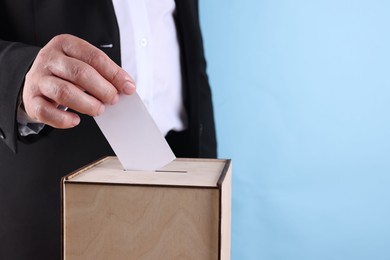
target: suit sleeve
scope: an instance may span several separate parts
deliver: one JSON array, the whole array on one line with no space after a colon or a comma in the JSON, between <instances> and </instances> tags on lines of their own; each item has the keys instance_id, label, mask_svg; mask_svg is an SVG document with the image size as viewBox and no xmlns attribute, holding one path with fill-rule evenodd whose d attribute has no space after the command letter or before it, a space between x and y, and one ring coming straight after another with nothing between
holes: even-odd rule
<instances>
[{"instance_id":1,"label":"suit sleeve","mask_svg":"<svg viewBox=\"0 0 390 260\"><path fill-rule=\"evenodd\" d=\"M18 125L16 120L18 99L19 99L19 94L23 85L25 76L36 56L40 48L34 46L26 45L21 43L11 42L0 40L0 137L2 142L9 147L15 154L17 150Z\"/></svg>"}]
</instances>

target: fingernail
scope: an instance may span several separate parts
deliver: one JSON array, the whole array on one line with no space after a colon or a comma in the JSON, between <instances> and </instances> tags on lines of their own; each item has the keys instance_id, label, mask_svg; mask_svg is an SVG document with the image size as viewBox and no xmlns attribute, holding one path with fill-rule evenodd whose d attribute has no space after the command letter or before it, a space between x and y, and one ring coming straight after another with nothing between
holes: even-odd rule
<instances>
[{"instance_id":1,"label":"fingernail","mask_svg":"<svg viewBox=\"0 0 390 260\"><path fill-rule=\"evenodd\" d=\"M123 92L126 94L130 95L134 93L136 87L135 86L132 82L128 81L126 81L124 85Z\"/></svg>"},{"instance_id":2,"label":"fingernail","mask_svg":"<svg viewBox=\"0 0 390 260\"><path fill-rule=\"evenodd\" d=\"M135 85L135 83L132 77L129 76L124 79L127 81L128 81L134 85Z\"/></svg>"},{"instance_id":3,"label":"fingernail","mask_svg":"<svg viewBox=\"0 0 390 260\"><path fill-rule=\"evenodd\" d=\"M105 106L103 105L102 104L99 108L97 116L101 115L105 110Z\"/></svg>"},{"instance_id":4,"label":"fingernail","mask_svg":"<svg viewBox=\"0 0 390 260\"><path fill-rule=\"evenodd\" d=\"M72 122L73 126L77 126L80 122L80 118L77 116L75 117L74 117Z\"/></svg>"},{"instance_id":5,"label":"fingernail","mask_svg":"<svg viewBox=\"0 0 390 260\"><path fill-rule=\"evenodd\" d=\"M116 95L115 96L112 101L111 104L112 105L116 104L117 103L119 99L119 95L118 94Z\"/></svg>"}]
</instances>

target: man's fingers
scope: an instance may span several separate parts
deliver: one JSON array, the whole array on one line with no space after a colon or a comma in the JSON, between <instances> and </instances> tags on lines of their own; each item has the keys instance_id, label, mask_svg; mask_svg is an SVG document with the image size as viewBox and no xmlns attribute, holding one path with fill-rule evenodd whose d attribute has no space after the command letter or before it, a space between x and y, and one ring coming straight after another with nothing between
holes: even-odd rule
<instances>
[{"instance_id":1,"label":"man's fingers","mask_svg":"<svg viewBox=\"0 0 390 260\"><path fill-rule=\"evenodd\" d=\"M62 35L57 37L63 51L66 55L82 61L88 64L92 67L101 75L108 81L120 92L127 94L133 94L135 91L135 87L134 82L130 75L120 67L113 61L103 52L97 48L85 41L81 39L74 36L68 35Z\"/></svg>"},{"instance_id":2,"label":"man's fingers","mask_svg":"<svg viewBox=\"0 0 390 260\"><path fill-rule=\"evenodd\" d=\"M135 93L136 89L134 81L131 79L132 80L127 79L127 75L128 75L122 68L118 67L117 71L108 75L110 77L109 81L117 88L119 92L124 93L130 95Z\"/></svg>"},{"instance_id":3,"label":"man's fingers","mask_svg":"<svg viewBox=\"0 0 390 260\"><path fill-rule=\"evenodd\" d=\"M54 75L73 83L75 85L86 91L98 99L102 102L108 104L114 104L117 100L118 90L108 81L97 72L93 67L88 64L76 59L71 57L63 56L58 62L55 66L51 66L50 69Z\"/></svg>"},{"instance_id":4,"label":"man's fingers","mask_svg":"<svg viewBox=\"0 0 390 260\"><path fill-rule=\"evenodd\" d=\"M68 35L61 35L53 38L38 54L31 68L26 76L23 92L23 101L27 114L32 118L38 121L52 126L58 128L69 128L75 126L81 121L77 114L56 109L57 104L63 105L81 113L96 116L100 114L104 111L104 104L115 104L119 98L118 93L132 94L136 91L132 78L103 52L87 42L74 36Z\"/></svg>"},{"instance_id":5,"label":"man's fingers","mask_svg":"<svg viewBox=\"0 0 390 260\"><path fill-rule=\"evenodd\" d=\"M77 114L70 112L57 109L55 105L42 97L38 96L31 102L31 106L26 108L31 116L38 121L56 128L70 128L75 126L80 123L80 118Z\"/></svg>"},{"instance_id":6,"label":"man's fingers","mask_svg":"<svg viewBox=\"0 0 390 260\"><path fill-rule=\"evenodd\" d=\"M104 105L98 100L92 96L84 92L73 84L65 80L55 77L45 77L45 78L40 85L40 92L46 97L54 101L58 104L68 107L78 112L92 116L97 116L103 113L104 109Z\"/></svg>"}]
</instances>

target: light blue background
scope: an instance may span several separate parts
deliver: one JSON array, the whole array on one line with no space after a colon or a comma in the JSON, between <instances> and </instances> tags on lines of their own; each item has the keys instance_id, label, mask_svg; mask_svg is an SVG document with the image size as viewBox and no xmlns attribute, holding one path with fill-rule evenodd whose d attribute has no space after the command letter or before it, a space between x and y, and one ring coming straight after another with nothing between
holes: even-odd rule
<instances>
[{"instance_id":1,"label":"light blue background","mask_svg":"<svg viewBox=\"0 0 390 260\"><path fill-rule=\"evenodd\" d=\"M390 259L390 40L390 0L381 0L200 0L200 10L210 81L212 85L219 144L219 158L233 158L234 175L233 184L232 259L291 259L295 260L364 259Z\"/></svg>"}]
</instances>

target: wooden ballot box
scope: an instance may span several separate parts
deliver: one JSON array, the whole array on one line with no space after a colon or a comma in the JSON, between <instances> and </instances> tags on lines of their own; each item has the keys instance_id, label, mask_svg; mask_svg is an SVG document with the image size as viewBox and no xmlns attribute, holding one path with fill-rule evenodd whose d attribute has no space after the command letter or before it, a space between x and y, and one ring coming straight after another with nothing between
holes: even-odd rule
<instances>
[{"instance_id":1,"label":"wooden ballot box","mask_svg":"<svg viewBox=\"0 0 390 260\"><path fill-rule=\"evenodd\" d=\"M106 157L63 178L62 182L63 250L64 260L83 259L127 259L191 259L197 260L220 259L230 259L231 188L231 160L207 159L177 159L159 171L150 172L136 171L124 171L116 157Z\"/></svg>"}]
</instances>

